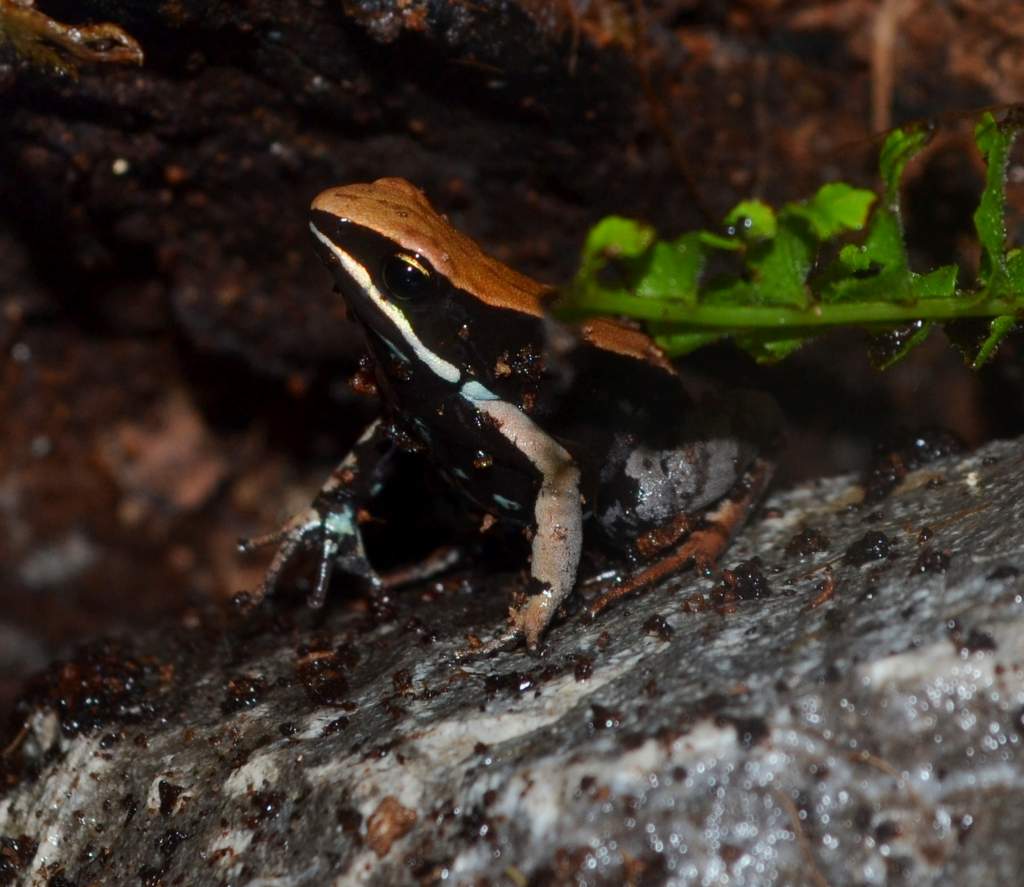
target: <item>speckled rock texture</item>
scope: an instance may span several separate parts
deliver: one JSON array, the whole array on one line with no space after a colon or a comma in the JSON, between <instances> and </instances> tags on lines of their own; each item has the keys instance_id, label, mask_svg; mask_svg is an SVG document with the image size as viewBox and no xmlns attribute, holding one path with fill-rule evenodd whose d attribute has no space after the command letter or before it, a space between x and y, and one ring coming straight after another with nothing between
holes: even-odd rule
<instances>
[{"instance_id":1,"label":"speckled rock texture","mask_svg":"<svg viewBox=\"0 0 1024 887\"><path fill-rule=\"evenodd\" d=\"M1024 37L1017 0L920 4L853 0L814 3L628 2L621 0L251 0L237 4L199 0L0 0L0 723L5 722L23 681L85 636L156 628L259 582L264 563L234 556L237 537L259 534L305 504L379 409L349 387L365 348L314 251L306 219L310 200L327 186L401 175L423 188L439 211L496 257L540 280L562 285L573 277L588 228L610 212L649 222L666 238L716 225L737 202L753 197L775 204L807 197L829 179L877 188L877 133L895 124L931 117L932 140L903 176L903 216L913 268L976 262L974 212L983 178L972 135L977 116L946 113L1014 101L1024 96ZM684 363L717 385L768 390L780 404L797 442L778 469L781 485L860 469L876 444L901 426L948 428L971 446L1024 433L1021 338L1008 338L984 373L971 373L937 335L884 375L871 370L860 329L802 349L778 367L756 367L728 347L703 349ZM54 27L76 40L87 23L116 25L143 47L143 65L78 61L60 73L37 52ZM1024 212L1024 187L1007 189L1011 242ZM384 545L403 552L395 513L373 512L389 529ZM405 487L395 508L437 494ZM1007 167L1011 184L1024 180L1020 156Z\"/></svg>"},{"instance_id":2,"label":"speckled rock texture","mask_svg":"<svg viewBox=\"0 0 1024 887\"><path fill-rule=\"evenodd\" d=\"M571 613L551 630L541 656L518 651L459 661L470 634L485 638L498 629L514 576L491 576L486 586L457 577L395 593L387 602L343 594L319 617L280 599L216 625L195 619L159 635L93 645L38 677L18 707L25 727L8 738L0 813L0 883L137 885L502 884L956 885L1017 883L1023 867L1024 599L1024 445L1013 441L932 462L868 505L858 484L843 477L776 494L728 552L720 577L681 576L588 622Z\"/></svg>"}]
</instances>

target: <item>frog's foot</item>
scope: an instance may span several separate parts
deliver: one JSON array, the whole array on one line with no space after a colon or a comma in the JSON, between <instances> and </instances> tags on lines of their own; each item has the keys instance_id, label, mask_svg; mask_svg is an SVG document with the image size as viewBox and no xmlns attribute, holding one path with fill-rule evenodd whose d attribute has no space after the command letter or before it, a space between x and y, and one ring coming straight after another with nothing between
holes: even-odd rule
<instances>
[{"instance_id":1,"label":"frog's foot","mask_svg":"<svg viewBox=\"0 0 1024 887\"><path fill-rule=\"evenodd\" d=\"M733 496L727 497L714 509L706 514L701 524L689 533L679 546L669 551L654 563L630 577L626 581L602 594L588 609L589 616L595 616L617 600L645 589L671 574L695 565L702 572L714 566L725 550L736 531L741 527L754 504L759 500L773 473L774 463L766 459L758 459L742 478Z\"/></svg>"},{"instance_id":2,"label":"frog's foot","mask_svg":"<svg viewBox=\"0 0 1024 887\"><path fill-rule=\"evenodd\" d=\"M239 550L245 553L276 543L278 548L267 570L263 581L254 595L257 602L272 593L282 572L298 551L319 546L319 561L316 586L308 599L309 606L316 609L323 606L335 563L347 572L362 576L376 588L383 584L365 556L361 537L351 509L333 510L321 509L315 504L292 518L278 530L264 535L239 541Z\"/></svg>"},{"instance_id":3,"label":"frog's foot","mask_svg":"<svg viewBox=\"0 0 1024 887\"><path fill-rule=\"evenodd\" d=\"M514 648L525 640L529 652L536 652L542 635L553 618L559 602L556 598L556 592L548 585L542 584L539 591L523 599L522 593L518 593L519 602L509 607L508 628L498 636L487 642L476 640L469 646L456 653L456 658L462 660L481 657Z\"/></svg>"},{"instance_id":4,"label":"frog's foot","mask_svg":"<svg viewBox=\"0 0 1024 887\"><path fill-rule=\"evenodd\" d=\"M524 603L509 608L509 633L516 637L525 639L528 649L533 651L537 649L541 635L551 621L559 602L551 588L548 586L528 597Z\"/></svg>"},{"instance_id":5,"label":"frog's foot","mask_svg":"<svg viewBox=\"0 0 1024 887\"><path fill-rule=\"evenodd\" d=\"M454 655L457 661L466 661L487 656L515 648L522 641L522 635L517 631L510 629L489 641L483 642L478 640L456 651Z\"/></svg>"}]
</instances>

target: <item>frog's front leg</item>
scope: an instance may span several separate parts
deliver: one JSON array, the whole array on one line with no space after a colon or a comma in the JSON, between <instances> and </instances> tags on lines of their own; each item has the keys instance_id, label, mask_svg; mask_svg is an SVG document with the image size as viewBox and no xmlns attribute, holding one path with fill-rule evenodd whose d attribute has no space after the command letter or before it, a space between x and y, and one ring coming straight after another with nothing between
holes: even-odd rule
<instances>
[{"instance_id":1,"label":"frog's front leg","mask_svg":"<svg viewBox=\"0 0 1024 887\"><path fill-rule=\"evenodd\" d=\"M499 648L518 638L525 638L528 647L534 650L560 604L573 589L581 555L583 528L579 468L566 450L532 421L526 414L510 403L497 399L468 398L482 412L489 416L498 430L540 471L541 483L534 505L534 533L532 541L530 594L525 603L509 609L510 632L495 642L494 649Z\"/></svg>"},{"instance_id":2,"label":"frog's front leg","mask_svg":"<svg viewBox=\"0 0 1024 887\"><path fill-rule=\"evenodd\" d=\"M514 632L525 638L528 648L534 649L558 607L573 588L580 557L582 534L582 516L579 491L579 470L571 460L561 464L554 464L544 478L535 506L536 526L532 542L531 571L531 594L523 604L510 610L510 622Z\"/></svg>"},{"instance_id":3,"label":"frog's front leg","mask_svg":"<svg viewBox=\"0 0 1024 887\"><path fill-rule=\"evenodd\" d=\"M310 607L323 606L334 565L338 564L347 572L362 576L378 587L381 581L367 559L358 522L358 510L376 491L389 464L394 445L383 422L379 419L370 425L324 484L309 508L294 516L277 531L238 543L244 553L271 543L280 545L255 596L260 599L272 592L283 569L299 550L319 546L319 563L316 586L309 599Z\"/></svg>"}]
</instances>

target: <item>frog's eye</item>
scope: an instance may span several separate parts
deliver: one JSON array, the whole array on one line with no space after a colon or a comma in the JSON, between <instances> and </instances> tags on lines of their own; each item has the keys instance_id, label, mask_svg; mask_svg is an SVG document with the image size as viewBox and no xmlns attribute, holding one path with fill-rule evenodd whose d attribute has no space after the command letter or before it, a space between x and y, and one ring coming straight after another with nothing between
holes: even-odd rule
<instances>
[{"instance_id":1,"label":"frog's eye","mask_svg":"<svg viewBox=\"0 0 1024 887\"><path fill-rule=\"evenodd\" d=\"M385 259L382 268L382 279L388 294L398 301L409 301L421 299L432 291L434 284L434 277L428 265L416 255L407 253L395 253Z\"/></svg>"}]
</instances>

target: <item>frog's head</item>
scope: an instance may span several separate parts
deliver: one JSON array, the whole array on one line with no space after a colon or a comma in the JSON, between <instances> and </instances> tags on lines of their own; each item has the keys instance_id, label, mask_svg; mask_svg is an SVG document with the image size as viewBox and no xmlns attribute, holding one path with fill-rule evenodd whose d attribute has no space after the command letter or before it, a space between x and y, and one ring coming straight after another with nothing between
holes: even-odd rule
<instances>
[{"instance_id":1,"label":"frog's head","mask_svg":"<svg viewBox=\"0 0 1024 887\"><path fill-rule=\"evenodd\" d=\"M460 329L487 315L488 325L495 326L495 314L543 316L542 301L548 288L516 272L486 254L433 209L421 191L403 179L387 178L370 183L334 187L323 192L312 202L310 224L321 256L333 271L340 290L356 319L402 360L422 363L447 382L459 382L460 372L452 362L451 343Z\"/></svg>"}]
</instances>

